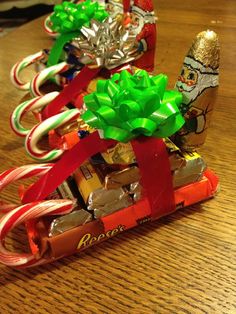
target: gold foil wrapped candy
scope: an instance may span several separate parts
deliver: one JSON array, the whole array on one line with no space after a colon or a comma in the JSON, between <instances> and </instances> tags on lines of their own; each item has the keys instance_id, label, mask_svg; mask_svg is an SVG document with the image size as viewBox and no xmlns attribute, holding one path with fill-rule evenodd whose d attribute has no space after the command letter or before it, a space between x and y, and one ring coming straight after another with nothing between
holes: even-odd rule
<instances>
[{"instance_id":1,"label":"gold foil wrapped candy","mask_svg":"<svg viewBox=\"0 0 236 314\"><path fill-rule=\"evenodd\" d=\"M218 37L215 32L207 30L198 34L185 58L183 66L175 87L183 94L183 101L180 107L181 111L185 118L186 123L183 128L179 131L174 140L177 145L188 151L194 150L204 144L209 126L217 94L219 74L219 65L220 51Z\"/></svg>"}]
</instances>

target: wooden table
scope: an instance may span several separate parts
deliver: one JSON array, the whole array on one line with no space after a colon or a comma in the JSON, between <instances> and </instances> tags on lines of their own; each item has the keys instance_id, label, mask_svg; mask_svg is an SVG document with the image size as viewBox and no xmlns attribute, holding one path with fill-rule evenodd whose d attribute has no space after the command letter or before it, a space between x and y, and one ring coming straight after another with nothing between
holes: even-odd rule
<instances>
[{"instance_id":1,"label":"wooden table","mask_svg":"<svg viewBox=\"0 0 236 314\"><path fill-rule=\"evenodd\" d=\"M58 261L53 264L27 270L16 270L0 265L0 293L1 313L166 313L183 313L187 314L206 313L236 313L236 262L235 161L235 147L236 61L236 2L232 0L225 1L215 0L187 0L160 0L155 2L158 16L158 42L156 58L156 72L165 72L169 77L172 88L179 72L184 56L196 34L204 29L212 29L219 33L222 49L220 90L212 124L205 147L201 151L209 165L220 177L221 191L215 199L177 212L167 217L124 233L84 252ZM21 27L6 37L1 39L0 62L1 125L0 134L0 171L16 166L32 162L23 149L23 140L15 136L10 129L8 122L10 113L24 95L15 89L9 81L9 72L12 65L19 59L44 47L50 47L52 41L42 32L42 18ZM24 245L25 239L19 237L20 231L11 235L9 242L13 243L21 249ZM11 188L1 194L3 199L14 201L16 193Z\"/></svg>"}]
</instances>

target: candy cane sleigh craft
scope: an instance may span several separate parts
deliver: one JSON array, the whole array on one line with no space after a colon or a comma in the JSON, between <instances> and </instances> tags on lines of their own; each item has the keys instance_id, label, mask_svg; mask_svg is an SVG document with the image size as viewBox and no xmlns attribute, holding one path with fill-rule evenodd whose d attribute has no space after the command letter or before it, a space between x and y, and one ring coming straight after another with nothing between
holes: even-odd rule
<instances>
[{"instance_id":1,"label":"candy cane sleigh craft","mask_svg":"<svg viewBox=\"0 0 236 314\"><path fill-rule=\"evenodd\" d=\"M137 72L134 78L127 72L120 73L121 81L114 83L111 79L107 83L102 80L103 90L99 87L98 91L88 96L89 102L88 110L82 116L86 122L92 123L94 128L98 127L107 139L102 139L96 130L83 139L70 150L33 185L26 192L23 198L24 206L12 211L13 218L18 215L19 219L16 223L26 221L33 255L30 255L34 264L53 260L84 249L127 229L131 228L145 221L154 220L175 210L212 197L217 190L218 181L214 174L203 167L197 177L184 184L176 183L176 175L186 166L176 165L171 162L164 141L155 137L165 137L174 133L183 125L184 121L176 105L181 101L181 94L177 92L164 92L166 81L164 77L150 77L144 72ZM121 144L116 141L131 142L123 145L131 145L135 159L129 157L119 169L112 167L117 167L117 155L115 161L116 165L107 165L112 168L101 185L98 177L92 191L88 193L86 183L81 174L89 178L96 176L93 168L99 159L98 155L102 154L105 159L109 149ZM77 189L78 201L75 209L75 194L71 192L69 184L65 182L66 190L65 196L72 199L66 205L66 210L70 211L74 209L71 214L65 215L55 221L45 216L43 210L52 204L43 201L49 197L54 197L57 189L56 198L61 192L61 187L70 175L74 175ZM2 239L7 235L7 231L14 227L15 221L12 217L10 212L3 217L0 224L0 230L3 230ZM18 263L13 259L12 264L7 258L8 254L2 246L2 263L14 266L30 266L26 259ZM152 111L148 110L147 116L137 118L145 105L144 99L148 102L153 104ZM122 80L128 88L126 96L132 99L120 98ZM111 106L107 106L108 102L115 102L120 100L116 118ZM130 116L134 117L129 123L130 128L123 122ZM113 91L112 97L104 97L107 91ZM134 88L135 79L142 92ZM173 173L173 166L181 168ZM121 179L120 175L124 175L128 171L129 175ZM3 186L6 179L4 173L2 177ZM154 130L152 118L156 121ZM93 160L95 155L95 164L91 164ZM197 164L201 161L197 156ZM110 120L110 124L103 123ZM120 125L121 115L123 120ZM98 96L102 92L103 97ZM77 220L77 226L75 222L75 216Z\"/></svg>"},{"instance_id":2,"label":"candy cane sleigh craft","mask_svg":"<svg viewBox=\"0 0 236 314\"><path fill-rule=\"evenodd\" d=\"M52 219L49 215L61 215L66 218L75 207L75 200L60 200L56 199L45 201L42 200L60 183L64 180L74 167L78 167L86 156L75 160L75 154L82 149L87 146L87 142L93 141L93 148L89 144L91 154L97 151L109 147L112 143L104 143L97 133L93 133L89 140L82 141L54 166L41 165L33 166L28 173L36 174L37 172L44 174L38 182L27 191L24 197L26 204L16 208L3 216L0 221L0 261L4 264L15 267L30 267L49 262L62 257L87 248L92 245L100 242L128 229L148 221L157 219L172 212L176 209L194 204L201 201L213 197L218 187L218 181L215 175L211 171L207 170L200 181L179 188L174 191L171 188L169 171L165 168L167 159L159 160L155 168L151 167L142 169L143 164L139 170L150 179L150 171L157 170L159 175L165 175L166 180L161 184L155 180L151 180L154 188L150 192L150 183L148 189L148 196L143 198L127 207L114 212L106 216L98 218L79 226L75 226L60 233L54 236L49 236L47 226ZM4 246L4 240L10 230L19 224L26 223L31 248L32 252L28 254L15 254L6 250ZM132 144L138 154L143 155L139 150L143 151L144 148L151 148L155 151L166 153L165 148L160 140L153 139L148 141L139 140L133 141ZM16 169L0 176L4 186L9 182L8 175L15 177L16 172L20 172L28 170L22 167L20 170ZM68 164L69 160L74 164L61 171L63 163ZM161 198L156 197L156 193L163 194ZM152 164L154 154L145 157L151 158ZM146 179L144 177L143 186L148 182L144 183ZM36 201L27 203L33 199ZM27 176L22 175L22 178Z\"/></svg>"},{"instance_id":3,"label":"candy cane sleigh craft","mask_svg":"<svg viewBox=\"0 0 236 314\"><path fill-rule=\"evenodd\" d=\"M119 24L113 22L113 20L108 20L101 23L93 22L91 29L82 28L82 32L92 41L96 40L96 46L97 56L94 51L95 56L94 63L95 68L85 66L65 89L58 95L54 92L47 94L49 95L40 96L39 87L40 83L45 81L51 72L57 71L59 67L66 67L65 63L54 66L55 70L51 67L44 70L37 75L32 81L30 86L34 86L35 94L38 96L30 100L19 105L14 111L11 116L11 127L15 133L21 136L26 136L30 130L26 130L21 124L21 120L26 113L36 110L43 113L40 115L42 120L58 113L70 102L77 97L74 105L80 109L83 103L81 97L88 93L96 81L96 76L100 73L105 73L107 77L126 68L133 72L134 70L127 63L134 61L139 54L134 47L134 42L128 32L123 33L123 30L119 31ZM104 43L97 42L97 33L105 29L108 32L110 40L114 40L114 31L121 40L116 41L115 51L114 46L111 42L112 50L106 48L110 46L105 44L104 48L106 52L106 60L100 54L101 49L100 44L104 45ZM83 51L84 55L89 54L90 49L85 49L86 45L78 39L76 43ZM26 147L30 147L30 144L26 139ZM31 156L37 158L37 154L30 153ZM27 148L28 153L34 150ZM44 125L49 125L45 120ZM95 32L91 37L91 31ZM71 115L68 111L66 115ZM56 116L54 120L59 120ZM36 129L34 128L34 134L36 133ZM31 139L31 134L27 136ZM37 130L41 127L38 125ZM95 44L93 41L93 45L95 48ZM104 59L103 63L100 62ZM83 90L87 88L87 91Z\"/></svg>"},{"instance_id":4,"label":"candy cane sleigh craft","mask_svg":"<svg viewBox=\"0 0 236 314\"><path fill-rule=\"evenodd\" d=\"M85 63L86 65L89 58L83 56L77 48L82 49L80 44L78 48L78 43L74 47L74 42L68 46L64 45L68 42L82 35L84 26L88 27L88 24L91 19L94 19L92 23L99 22L104 22L108 14L101 5L94 1L85 0L77 4L65 2L61 5L55 6L54 11L51 17L53 27L59 31L60 36L50 51L43 50L35 54L31 55L14 65L11 71L11 79L14 85L19 89L31 91L32 95L36 96L40 96L39 85L50 79L56 79L57 84L67 84L76 73L81 70ZM142 8L142 14L140 18L140 28L138 34L137 27L129 29L126 25L126 30L132 33L134 37L138 36L137 42L145 41L141 34L148 27L150 27L148 36L152 38L152 43L143 50L145 54L155 50L156 33L155 32L155 21L152 2L151 0L147 7L153 11L147 12ZM24 69L30 65L39 62L43 65L47 62L49 69L45 69L42 74L40 72L33 78L32 82L23 82L20 78L20 74ZM112 14L109 9L110 18L119 25L122 25L116 18L116 14L122 15L133 7L130 6L129 1L122 1L125 3L112 3ZM146 61L142 66L146 68L148 63L151 71L154 65L154 53L151 57L145 57ZM60 53L64 46L66 50L66 56L59 59ZM145 7L142 1L138 1L134 7L140 6L140 8ZM80 37L81 46L86 48L86 43ZM118 42L118 36L114 32L114 36ZM62 74L63 81L57 77ZM146 15L150 16L147 24ZM91 27L90 34L94 31ZM101 36L98 32L97 37ZM125 40L129 41L128 36ZM140 52L142 50L139 46ZM66 61L61 63L59 61Z\"/></svg>"}]
</instances>

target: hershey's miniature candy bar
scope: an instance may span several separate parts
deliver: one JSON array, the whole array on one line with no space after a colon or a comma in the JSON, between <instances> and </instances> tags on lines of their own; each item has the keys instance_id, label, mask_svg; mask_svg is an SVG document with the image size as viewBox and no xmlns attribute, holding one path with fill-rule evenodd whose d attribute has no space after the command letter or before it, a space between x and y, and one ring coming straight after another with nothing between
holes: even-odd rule
<instances>
[{"instance_id":1,"label":"hershey's miniature candy bar","mask_svg":"<svg viewBox=\"0 0 236 314\"><path fill-rule=\"evenodd\" d=\"M105 177L105 188L108 189L116 189L122 187L140 180L141 177L140 174L138 167L134 166L133 167L127 168L123 170L119 171L113 172L109 174Z\"/></svg>"},{"instance_id":2,"label":"hershey's miniature candy bar","mask_svg":"<svg viewBox=\"0 0 236 314\"><path fill-rule=\"evenodd\" d=\"M130 143L118 143L117 145L107 150L106 152L102 153L102 156L107 163L110 164L114 164L127 165L131 164L136 163L136 159L132 147ZM180 153L180 149L169 139L167 138L164 140L166 145L169 156L170 165L172 171L177 169L184 165L186 163L185 162L184 158L183 158Z\"/></svg>"},{"instance_id":3,"label":"hershey's miniature candy bar","mask_svg":"<svg viewBox=\"0 0 236 314\"><path fill-rule=\"evenodd\" d=\"M94 212L94 217L97 218L105 216L110 214L118 210L129 206L133 204L132 198L121 188L117 189L109 190L102 188L96 190L90 194L88 201L88 210L93 210Z\"/></svg>"},{"instance_id":4,"label":"hershey's miniature candy bar","mask_svg":"<svg viewBox=\"0 0 236 314\"><path fill-rule=\"evenodd\" d=\"M64 215L58 218L55 218L52 222L49 229L49 237L52 237L63 233L64 232L76 227L86 224L88 222L92 221L92 214L87 211L83 209L79 209L72 212L66 215Z\"/></svg>"},{"instance_id":5,"label":"hershey's miniature candy bar","mask_svg":"<svg viewBox=\"0 0 236 314\"><path fill-rule=\"evenodd\" d=\"M130 143L118 143L118 144L111 148L106 151L107 152L102 153L102 155L105 161L109 164L117 164L126 165L131 164L136 162L135 154L134 153L132 147Z\"/></svg>"},{"instance_id":6,"label":"hershey's miniature candy bar","mask_svg":"<svg viewBox=\"0 0 236 314\"><path fill-rule=\"evenodd\" d=\"M85 203L87 203L88 198L91 192L95 190L103 187L103 185L99 177L91 163L87 161L80 168L76 170L74 174L74 178L77 184L77 186L82 197Z\"/></svg>"},{"instance_id":7,"label":"hershey's miniature candy bar","mask_svg":"<svg viewBox=\"0 0 236 314\"><path fill-rule=\"evenodd\" d=\"M183 155L186 161L186 165L183 167L176 170L173 175L173 184L174 188L177 188L181 186L187 185L194 182L198 181L201 179L206 168L206 165L204 161L198 153L194 152L185 152Z\"/></svg>"},{"instance_id":8,"label":"hershey's miniature candy bar","mask_svg":"<svg viewBox=\"0 0 236 314\"><path fill-rule=\"evenodd\" d=\"M184 158L181 153L180 149L168 138L165 138L164 141L166 145L167 153L168 151L169 159L170 163L171 171L173 171L185 165L186 163L185 159Z\"/></svg>"}]
</instances>

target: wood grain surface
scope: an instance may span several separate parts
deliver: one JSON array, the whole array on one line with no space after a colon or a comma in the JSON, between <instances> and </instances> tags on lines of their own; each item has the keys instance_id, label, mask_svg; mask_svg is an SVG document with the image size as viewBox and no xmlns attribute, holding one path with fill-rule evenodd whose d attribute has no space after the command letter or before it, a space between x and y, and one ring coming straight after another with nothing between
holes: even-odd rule
<instances>
[{"instance_id":1,"label":"wood grain surface","mask_svg":"<svg viewBox=\"0 0 236 314\"><path fill-rule=\"evenodd\" d=\"M235 173L236 93L236 0L230 0L171 0L160 0L155 2L158 19L158 41L156 59L156 72L165 72L170 78L170 88L174 85L184 57L195 35L202 30L211 29L219 33L221 45L221 73L219 95L207 141L201 152L212 169L220 176L221 190L215 199L177 212L158 221L141 226L91 248L82 253L63 259L52 264L26 270L16 270L0 265L0 313L171 313L199 314L204 313L236 313L236 234ZM9 126L9 115L25 94L16 90L9 81L9 72L11 67L17 60L42 48L51 46L51 41L43 31L41 18L21 27L0 40L0 96L1 102L0 113L0 171L16 166L33 162L23 150L23 140L15 136ZM9 245L23 249L27 238L21 236L22 227L9 237ZM16 193L13 186L2 193L1 199L15 201Z\"/></svg>"}]
</instances>

